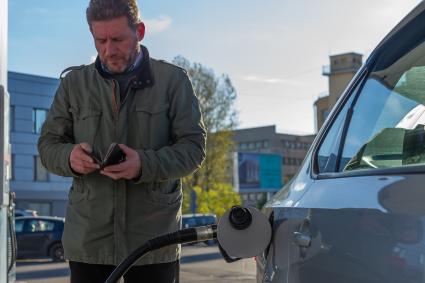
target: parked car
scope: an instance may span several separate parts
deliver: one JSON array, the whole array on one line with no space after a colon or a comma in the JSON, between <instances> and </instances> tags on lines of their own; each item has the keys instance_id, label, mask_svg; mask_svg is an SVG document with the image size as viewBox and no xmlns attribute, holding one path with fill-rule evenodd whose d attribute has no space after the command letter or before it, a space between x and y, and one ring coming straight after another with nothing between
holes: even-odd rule
<instances>
[{"instance_id":1,"label":"parked car","mask_svg":"<svg viewBox=\"0 0 425 283\"><path fill-rule=\"evenodd\" d=\"M182 228L188 228L209 225L218 223L217 222L217 216L214 214L183 214L182 217ZM204 242L205 244L210 245L214 244L216 242L213 240L209 240Z\"/></svg>"},{"instance_id":2,"label":"parked car","mask_svg":"<svg viewBox=\"0 0 425 283\"><path fill-rule=\"evenodd\" d=\"M24 209L15 209L15 211L14 213L15 217L28 216L38 216L38 214L36 210Z\"/></svg>"},{"instance_id":3,"label":"parked car","mask_svg":"<svg viewBox=\"0 0 425 283\"><path fill-rule=\"evenodd\" d=\"M64 225L64 218L43 216L34 217L32 216L15 217L15 227L17 242L17 252L18 258L40 258L49 257L55 261L64 261L64 253L61 241Z\"/></svg>"},{"instance_id":4,"label":"parked car","mask_svg":"<svg viewBox=\"0 0 425 283\"><path fill-rule=\"evenodd\" d=\"M272 241L263 254L257 257L257 282L292 283L340 283L425 283L425 277L425 92L425 2L422 2L393 29L375 49L344 92L316 137L297 175L265 205L263 211L269 217L273 231Z\"/></svg>"}]
</instances>

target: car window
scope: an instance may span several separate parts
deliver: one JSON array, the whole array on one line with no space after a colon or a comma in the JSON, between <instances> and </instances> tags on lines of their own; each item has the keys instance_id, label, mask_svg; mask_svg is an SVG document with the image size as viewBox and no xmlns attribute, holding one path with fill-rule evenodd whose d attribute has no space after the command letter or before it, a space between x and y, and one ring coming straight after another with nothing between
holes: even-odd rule
<instances>
[{"instance_id":1,"label":"car window","mask_svg":"<svg viewBox=\"0 0 425 283\"><path fill-rule=\"evenodd\" d=\"M31 219L32 220L28 220L27 230L30 232L38 232L53 231L54 229L54 222L45 220Z\"/></svg>"},{"instance_id":2,"label":"car window","mask_svg":"<svg viewBox=\"0 0 425 283\"><path fill-rule=\"evenodd\" d=\"M370 74L353 109L353 113L347 134L338 171L346 172L362 169L378 169L412 165L425 164L425 44L424 42L384 67L376 67Z\"/></svg>"},{"instance_id":3,"label":"car window","mask_svg":"<svg viewBox=\"0 0 425 283\"><path fill-rule=\"evenodd\" d=\"M348 110L350 106L357 91L357 89L355 89L343 108L338 114L338 115L320 146L317 157L317 162L319 173L334 172L336 168L336 162L338 154L338 150L342 134L343 128L347 115Z\"/></svg>"},{"instance_id":4,"label":"car window","mask_svg":"<svg viewBox=\"0 0 425 283\"><path fill-rule=\"evenodd\" d=\"M197 220L197 226L203 226L213 224L215 223L215 221L214 217L209 216L206 216L202 217L198 217Z\"/></svg>"},{"instance_id":5,"label":"car window","mask_svg":"<svg viewBox=\"0 0 425 283\"><path fill-rule=\"evenodd\" d=\"M193 227L197 226L196 223L196 222L195 218L189 218L184 222L187 222L183 225L186 225L183 227Z\"/></svg>"},{"instance_id":6,"label":"car window","mask_svg":"<svg viewBox=\"0 0 425 283\"><path fill-rule=\"evenodd\" d=\"M22 232L23 230L24 224L24 220L16 220L15 223L15 231L18 232Z\"/></svg>"}]
</instances>

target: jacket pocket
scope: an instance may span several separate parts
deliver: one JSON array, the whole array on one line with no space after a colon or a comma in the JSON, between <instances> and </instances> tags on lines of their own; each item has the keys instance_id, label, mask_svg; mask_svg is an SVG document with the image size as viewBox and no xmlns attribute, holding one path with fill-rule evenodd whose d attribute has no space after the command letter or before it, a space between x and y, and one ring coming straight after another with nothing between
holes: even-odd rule
<instances>
[{"instance_id":1,"label":"jacket pocket","mask_svg":"<svg viewBox=\"0 0 425 283\"><path fill-rule=\"evenodd\" d=\"M181 180L175 181L170 181L154 183L148 191L151 198L154 202L170 205L180 203L182 199L182 191Z\"/></svg>"},{"instance_id":2,"label":"jacket pocket","mask_svg":"<svg viewBox=\"0 0 425 283\"><path fill-rule=\"evenodd\" d=\"M156 107L141 106L141 105L136 107L136 112L140 112L149 115L159 114L159 113L163 112L169 108L169 104L167 103L168 104L163 104Z\"/></svg>"},{"instance_id":3,"label":"jacket pocket","mask_svg":"<svg viewBox=\"0 0 425 283\"><path fill-rule=\"evenodd\" d=\"M82 178L74 178L73 183L70 189L69 190L68 196L69 202L70 205L74 205L79 203L82 201L86 198L86 192L84 188L84 182Z\"/></svg>"},{"instance_id":4,"label":"jacket pocket","mask_svg":"<svg viewBox=\"0 0 425 283\"><path fill-rule=\"evenodd\" d=\"M68 110L72 113L73 119L73 130L75 143L87 142L92 145L94 144L97 133L99 129L100 124L100 120L102 113L101 111L96 109L84 107L78 108L72 107Z\"/></svg>"},{"instance_id":5,"label":"jacket pocket","mask_svg":"<svg viewBox=\"0 0 425 283\"><path fill-rule=\"evenodd\" d=\"M158 149L169 144L170 128L169 108L169 104L164 104L154 107L148 107L144 105L136 106L136 118L137 122L138 132L136 139L136 144L142 148Z\"/></svg>"}]
</instances>

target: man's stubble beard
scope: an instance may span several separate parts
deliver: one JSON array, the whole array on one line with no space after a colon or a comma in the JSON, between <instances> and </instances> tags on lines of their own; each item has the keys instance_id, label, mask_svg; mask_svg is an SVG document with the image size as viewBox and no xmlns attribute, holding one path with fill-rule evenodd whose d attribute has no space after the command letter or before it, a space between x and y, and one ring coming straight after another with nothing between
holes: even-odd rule
<instances>
[{"instance_id":1,"label":"man's stubble beard","mask_svg":"<svg viewBox=\"0 0 425 283\"><path fill-rule=\"evenodd\" d=\"M115 66L109 64L108 61L111 59L106 59L104 63L103 61L102 63L108 70L110 72L113 74L119 74L123 73L133 64L140 53L140 46L138 42L136 40L136 46L133 50L129 55L128 58L124 58L124 59L126 62L126 64L122 67L117 70ZM114 57L110 58L113 59L114 59ZM118 59L121 59L119 56Z\"/></svg>"}]
</instances>

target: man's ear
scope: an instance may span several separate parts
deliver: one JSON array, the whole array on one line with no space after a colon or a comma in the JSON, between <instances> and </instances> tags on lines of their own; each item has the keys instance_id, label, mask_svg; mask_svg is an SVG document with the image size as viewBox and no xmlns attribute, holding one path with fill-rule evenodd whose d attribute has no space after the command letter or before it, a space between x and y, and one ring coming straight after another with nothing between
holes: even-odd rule
<instances>
[{"instance_id":1,"label":"man's ear","mask_svg":"<svg viewBox=\"0 0 425 283\"><path fill-rule=\"evenodd\" d=\"M145 33L145 26L143 22L140 22L137 26L136 28L137 36L139 43L142 39L143 40Z\"/></svg>"}]
</instances>

